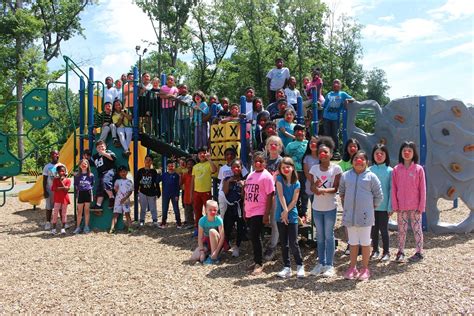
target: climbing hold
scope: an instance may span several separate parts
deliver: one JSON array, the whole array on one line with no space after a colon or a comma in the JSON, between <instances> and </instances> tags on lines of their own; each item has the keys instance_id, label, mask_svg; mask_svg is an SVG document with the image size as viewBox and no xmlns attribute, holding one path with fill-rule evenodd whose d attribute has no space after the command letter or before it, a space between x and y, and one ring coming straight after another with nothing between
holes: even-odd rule
<instances>
[{"instance_id":1,"label":"climbing hold","mask_svg":"<svg viewBox=\"0 0 474 316\"><path fill-rule=\"evenodd\" d=\"M403 116L399 115L395 115L394 118L394 119L403 124L405 122L405 118Z\"/></svg>"},{"instance_id":2,"label":"climbing hold","mask_svg":"<svg viewBox=\"0 0 474 316\"><path fill-rule=\"evenodd\" d=\"M456 189L455 188L451 186L448 190L447 192L447 196L450 198L453 198L453 196L456 191Z\"/></svg>"},{"instance_id":3,"label":"climbing hold","mask_svg":"<svg viewBox=\"0 0 474 316\"><path fill-rule=\"evenodd\" d=\"M387 141L385 137L381 137L379 141L379 144L386 145L387 145Z\"/></svg>"},{"instance_id":4,"label":"climbing hold","mask_svg":"<svg viewBox=\"0 0 474 316\"><path fill-rule=\"evenodd\" d=\"M459 118L460 116L461 118L462 112L459 108L460 107L455 106L454 105L451 109L455 116Z\"/></svg>"},{"instance_id":5,"label":"climbing hold","mask_svg":"<svg viewBox=\"0 0 474 316\"><path fill-rule=\"evenodd\" d=\"M450 135L450 133L448 129L444 128L442 129L442 133L445 137L446 136Z\"/></svg>"},{"instance_id":6,"label":"climbing hold","mask_svg":"<svg viewBox=\"0 0 474 316\"><path fill-rule=\"evenodd\" d=\"M472 144L464 146L464 152L467 152L474 151L474 144Z\"/></svg>"},{"instance_id":7,"label":"climbing hold","mask_svg":"<svg viewBox=\"0 0 474 316\"><path fill-rule=\"evenodd\" d=\"M451 165L450 166L452 171L457 172L455 173L461 172L462 168L461 165L460 165L457 163L451 163Z\"/></svg>"}]
</instances>

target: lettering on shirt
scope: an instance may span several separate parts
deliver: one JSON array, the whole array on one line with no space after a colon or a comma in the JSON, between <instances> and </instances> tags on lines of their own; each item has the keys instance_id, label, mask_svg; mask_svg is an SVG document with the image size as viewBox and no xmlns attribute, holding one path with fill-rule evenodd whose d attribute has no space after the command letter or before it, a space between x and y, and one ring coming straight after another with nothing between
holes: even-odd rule
<instances>
[{"instance_id":1,"label":"lettering on shirt","mask_svg":"<svg viewBox=\"0 0 474 316\"><path fill-rule=\"evenodd\" d=\"M260 191L260 187L259 184L247 184L246 186L246 190L245 201L250 202L258 202L259 198Z\"/></svg>"}]
</instances>

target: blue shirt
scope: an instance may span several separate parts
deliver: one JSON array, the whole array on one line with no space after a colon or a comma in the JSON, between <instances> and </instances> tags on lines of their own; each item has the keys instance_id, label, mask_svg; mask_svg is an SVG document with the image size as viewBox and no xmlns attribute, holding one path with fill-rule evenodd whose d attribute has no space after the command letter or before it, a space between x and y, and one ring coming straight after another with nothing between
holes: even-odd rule
<instances>
[{"instance_id":1,"label":"blue shirt","mask_svg":"<svg viewBox=\"0 0 474 316\"><path fill-rule=\"evenodd\" d=\"M342 111L344 102L349 99L353 98L345 92L341 91L337 92L331 91L326 96L325 101L323 107L324 107L323 118L334 121L339 120L340 112Z\"/></svg>"},{"instance_id":2,"label":"blue shirt","mask_svg":"<svg viewBox=\"0 0 474 316\"><path fill-rule=\"evenodd\" d=\"M368 169L371 171L377 176L381 183L382 190L383 194L383 199L379 206L374 210L379 211L392 211L391 200L391 193L392 173L393 169L389 166L384 165L386 164L382 164L380 165L373 165Z\"/></svg>"},{"instance_id":3,"label":"blue shirt","mask_svg":"<svg viewBox=\"0 0 474 316\"><path fill-rule=\"evenodd\" d=\"M207 216L205 216L201 217L198 223L199 227L203 228L204 232L205 237L209 237L209 233L210 229L214 228L214 229L218 230L218 226L219 227L223 225L223 221L220 216L216 215L214 219L214 221L208 221L208 220Z\"/></svg>"},{"instance_id":4,"label":"blue shirt","mask_svg":"<svg viewBox=\"0 0 474 316\"><path fill-rule=\"evenodd\" d=\"M297 181L293 184L289 184L285 183L282 176L278 175L276 178L277 183L281 183L283 188L283 194L286 204L289 205L293 198L296 189L300 189L300 183L301 182ZM298 224L298 212L295 204L293 208L288 210L288 222L292 224ZM276 208L275 217L277 222L281 222L281 214L283 211L282 205L277 192L276 195Z\"/></svg>"},{"instance_id":5,"label":"blue shirt","mask_svg":"<svg viewBox=\"0 0 474 316\"><path fill-rule=\"evenodd\" d=\"M294 123L290 123L283 119L279 121L277 126L278 130L278 135L281 139L285 148L293 139L284 135L279 129L283 127L289 134L293 135L294 131L294 127L295 125Z\"/></svg>"},{"instance_id":6,"label":"blue shirt","mask_svg":"<svg viewBox=\"0 0 474 316\"><path fill-rule=\"evenodd\" d=\"M180 189L179 180L179 174L175 172L176 173L171 173L165 172L162 176L162 191L163 196L170 197L174 197L179 196Z\"/></svg>"},{"instance_id":7,"label":"blue shirt","mask_svg":"<svg viewBox=\"0 0 474 316\"><path fill-rule=\"evenodd\" d=\"M302 160L306 150L308 142L309 141L305 139L302 141L294 140L288 144L285 148L285 153L292 158L295 164L295 167L296 171L303 171Z\"/></svg>"},{"instance_id":8,"label":"blue shirt","mask_svg":"<svg viewBox=\"0 0 474 316\"><path fill-rule=\"evenodd\" d=\"M193 123L197 123L195 124L200 125L202 124L202 119L203 115L207 115L209 112L209 108L206 102L201 102L199 109L200 110L194 109L194 106L196 106L196 103L193 102L191 106L192 106L193 110Z\"/></svg>"}]
</instances>

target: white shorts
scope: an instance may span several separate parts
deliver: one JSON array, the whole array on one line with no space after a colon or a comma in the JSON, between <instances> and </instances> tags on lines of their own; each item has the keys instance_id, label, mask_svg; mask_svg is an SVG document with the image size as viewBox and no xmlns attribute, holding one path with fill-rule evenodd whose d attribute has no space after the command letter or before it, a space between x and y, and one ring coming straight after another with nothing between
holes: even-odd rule
<instances>
[{"instance_id":1,"label":"white shorts","mask_svg":"<svg viewBox=\"0 0 474 316\"><path fill-rule=\"evenodd\" d=\"M350 226L352 227L347 227L348 235L348 243L349 245L353 245L370 246L371 244L371 231L372 227L370 226L366 227L362 227Z\"/></svg>"},{"instance_id":2,"label":"white shorts","mask_svg":"<svg viewBox=\"0 0 474 316\"><path fill-rule=\"evenodd\" d=\"M113 211L113 213L121 214L130 213L130 205L128 204L125 204L121 205L115 205Z\"/></svg>"}]
</instances>

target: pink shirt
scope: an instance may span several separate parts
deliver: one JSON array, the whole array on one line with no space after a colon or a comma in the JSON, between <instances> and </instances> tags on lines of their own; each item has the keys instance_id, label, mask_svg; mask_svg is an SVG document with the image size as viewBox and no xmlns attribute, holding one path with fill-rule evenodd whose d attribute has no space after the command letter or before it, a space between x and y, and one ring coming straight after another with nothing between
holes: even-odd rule
<instances>
[{"instance_id":1,"label":"pink shirt","mask_svg":"<svg viewBox=\"0 0 474 316\"><path fill-rule=\"evenodd\" d=\"M426 190L425 175L423 167L418 164L412 163L408 169L403 164L399 164L394 167L392 174L392 189L391 193L392 201L392 209L405 211L408 210L418 210L424 212L426 204Z\"/></svg>"},{"instance_id":2,"label":"pink shirt","mask_svg":"<svg viewBox=\"0 0 474 316\"><path fill-rule=\"evenodd\" d=\"M163 85L160 90L160 92L168 94L173 94L171 95L177 96L178 92L178 89L175 87L168 87L167 85ZM175 107L175 101L173 100L161 98L161 104L162 108L171 108Z\"/></svg>"},{"instance_id":3,"label":"pink shirt","mask_svg":"<svg viewBox=\"0 0 474 316\"><path fill-rule=\"evenodd\" d=\"M245 183L245 199L244 203L245 217L248 218L260 215L264 215L265 213L267 197L269 194L273 193L275 189L275 185L273 177L265 168L262 172L252 172L248 177Z\"/></svg>"}]
</instances>

